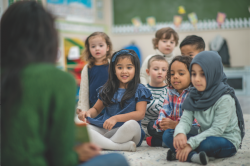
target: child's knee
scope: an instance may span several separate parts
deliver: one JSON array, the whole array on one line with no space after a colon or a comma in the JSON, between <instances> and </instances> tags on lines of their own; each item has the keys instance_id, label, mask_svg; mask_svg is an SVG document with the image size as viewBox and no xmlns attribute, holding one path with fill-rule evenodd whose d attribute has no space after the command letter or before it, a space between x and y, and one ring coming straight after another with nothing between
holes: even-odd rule
<instances>
[{"instance_id":1,"label":"child's knee","mask_svg":"<svg viewBox=\"0 0 250 166\"><path fill-rule=\"evenodd\" d=\"M170 140L174 140L173 139L174 130L172 129L168 129L164 131L163 135L162 139L163 138L164 143L165 143Z\"/></svg>"}]
</instances>

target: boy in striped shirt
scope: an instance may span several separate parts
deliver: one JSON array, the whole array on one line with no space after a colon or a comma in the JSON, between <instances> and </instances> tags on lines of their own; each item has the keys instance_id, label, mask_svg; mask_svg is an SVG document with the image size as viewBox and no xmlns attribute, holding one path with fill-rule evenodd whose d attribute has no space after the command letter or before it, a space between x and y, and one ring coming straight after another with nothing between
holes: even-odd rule
<instances>
[{"instance_id":1,"label":"boy in striped shirt","mask_svg":"<svg viewBox=\"0 0 250 166\"><path fill-rule=\"evenodd\" d=\"M150 81L146 86L151 92L153 96L153 100L148 104L147 103L147 108L144 119L142 121L142 128L146 134L146 138L150 136L147 129L147 126L150 121L154 122L158 118L159 112L163 105L164 99L167 93L167 86L165 81L167 75L168 63L164 57L159 55L155 55L150 58L148 62L148 67L147 65L146 73L151 77Z\"/></svg>"}]
</instances>

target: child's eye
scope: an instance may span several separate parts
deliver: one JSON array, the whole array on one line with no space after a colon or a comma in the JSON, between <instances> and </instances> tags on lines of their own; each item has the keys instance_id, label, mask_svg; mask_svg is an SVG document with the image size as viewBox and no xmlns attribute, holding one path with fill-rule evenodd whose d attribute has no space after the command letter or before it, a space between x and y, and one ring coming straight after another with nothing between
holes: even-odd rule
<instances>
[{"instance_id":1,"label":"child's eye","mask_svg":"<svg viewBox=\"0 0 250 166\"><path fill-rule=\"evenodd\" d=\"M203 76L205 76L205 74L203 73L200 74Z\"/></svg>"},{"instance_id":2,"label":"child's eye","mask_svg":"<svg viewBox=\"0 0 250 166\"><path fill-rule=\"evenodd\" d=\"M166 71L166 69L162 69L162 71Z\"/></svg>"},{"instance_id":3,"label":"child's eye","mask_svg":"<svg viewBox=\"0 0 250 166\"><path fill-rule=\"evenodd\" d=\"M191 76L196 76L196 74L194 73L192 73Z\"/></svg>"},{"instance_id":4,"label":"child's eye","mask_svg":"<svg viewBox=\"0 0 250 166\"><path fill-rule=\"evenodd\" d=\"M103 47L103 45L100 45L100 47Z\"/></svg>"},{"instance_id":5,"label":"child's eye","mask_svg":"<svg viewBox=\"0 0 250 166\"><path fill-rule=\"evenodd\" d=\"M91 48L94 48L96 46L91 46Z\"/></svg>"},{"instance_id":6,"label":"child's eye","mask_svg":"<svg viewBox=\"0 0 250 166\"><path fill-rule=\"evenodd\" d=\"M185 74L183 73L179 73L181 76Z\"/></svg>"},{"instance_id":7,"label":"child's eye","mask_svg":"<svg viewBox=\"0 0 250 166\"><path fill-rule=\"evenodd\" d=\"M122 67L118 67L118 69L122 69Z\"/></svg>"},{"instance_id":8,"label":"child's eye","mask_svg":"<svg viewBox=\"0 0 250 166\"><path fill-rule=\"evenodd\" d=\"M173 40L171 43L172 44L174 44Z\"/></svg>"},{"instance_id":9,"label":"child's eye","mask_svg":"<svg viewBox=\"0 0 250 166\"><path fill-rule=\"evenodd\" d=\"M157 71L159 69L156 68L153 70Z\"/></svg>"},{"instance_id":10,"label":"child's eye","mask_svg":"<svg viewBox=\"0 0 250 166\"><path fill-rule=\"evenodd\" d=\"M172 73L169 75L174 76L174 74Z\"/></svg>"},{"instance_id":11,"label":"child's eye","mask_svg":"<svg viewBox=\"0 0 250 166\"><path fill-rule=\"evenodd\" d=\"M131 69L133 67L127 67L127 69Z\"/></svg>"},{"instance_id":12,"label":"child's eye","mask_svg":"<svg viewBox=\"0 0 250 166\"><path fill-rule=\"evenodd\" d=\"M191 57L194 55L189 55Z\"/></svg>"}]
</instances>

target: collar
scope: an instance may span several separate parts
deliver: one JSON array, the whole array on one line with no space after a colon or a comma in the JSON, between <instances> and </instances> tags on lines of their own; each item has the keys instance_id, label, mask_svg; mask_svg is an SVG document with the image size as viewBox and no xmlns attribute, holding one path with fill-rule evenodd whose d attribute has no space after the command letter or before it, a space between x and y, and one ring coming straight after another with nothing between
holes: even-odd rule
<instances>
[{"instance_id":1,"label":"collar","mask_svg":"<svg viewBox=\"0 0 250 166\"><path fill-rule=\"evenodd\" d=\"M171 54L166 54L166 55L161 52L157 49L155 50L156 52L156 54L161 55L165 57L168 57L169 58L173 56L173 52L169 53Z\"/></svg>"},{"instance_id":2,"label":"collar","mask_svg":"<svg viewBox=\"0 0 250 166\"><path fill-rule=\"evenodd\" d=\"M175 95L179 97L181 95L190 91L191 86L190 86L183 90L183 91L180 95L179 92L177 90L172 87L169 87L168 85L167 89L170 95Z\"/></svg>"}]
</instances>

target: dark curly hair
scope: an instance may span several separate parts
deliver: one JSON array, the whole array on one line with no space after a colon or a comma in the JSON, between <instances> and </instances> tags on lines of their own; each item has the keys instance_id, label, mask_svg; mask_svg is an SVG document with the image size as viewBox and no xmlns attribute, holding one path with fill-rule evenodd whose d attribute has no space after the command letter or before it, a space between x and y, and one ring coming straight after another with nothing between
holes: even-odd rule
<instances>
[{"instance_id":1,"label":"dark curly hair","mask_svg":"<svg viewBox=\"0 0 250 166\"><path fill-rule=\"evenodd\" d=\"M189 71L191 60L192 62L192 58L189 56L182 56L181 55L174 57L174 59L172 61L169 65L169 67L167 73L167 82L169 87L173 87L171 84L171 67L173 63L173 62L178 61L184 63L186 66L188 71ZM192 85L191 81L190 84L191 85Z\"/></svg>"}]
</instances>

